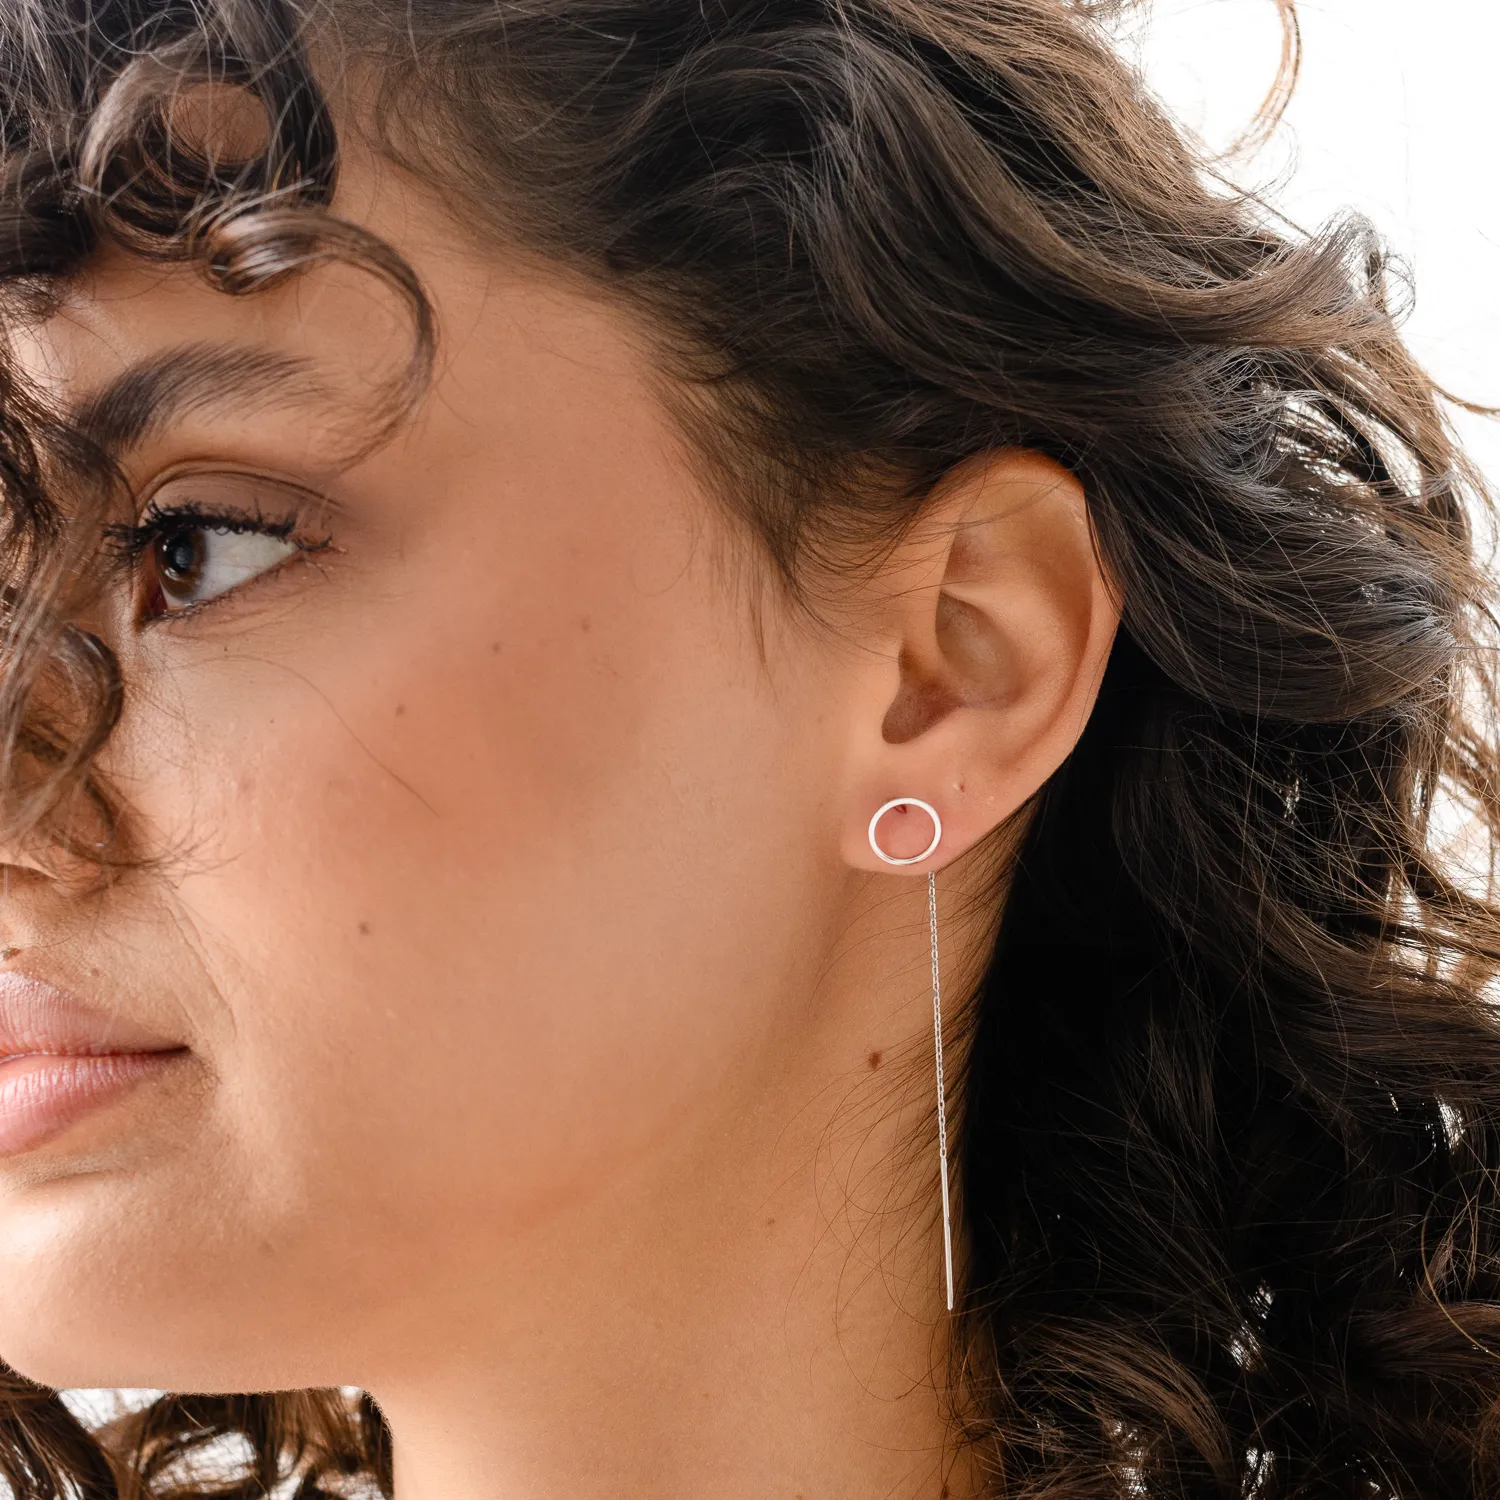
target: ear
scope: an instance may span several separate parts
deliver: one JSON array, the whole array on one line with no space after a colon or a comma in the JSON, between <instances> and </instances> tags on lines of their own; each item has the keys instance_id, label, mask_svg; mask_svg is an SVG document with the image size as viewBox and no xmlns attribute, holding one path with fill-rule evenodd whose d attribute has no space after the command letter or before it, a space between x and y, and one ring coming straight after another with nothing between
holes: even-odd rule
<instances>
[{"instance_id":1,"label":"ear","mask_svg":"<svg viewBox=\"0 0 1500 1500\"><path fill-rule=\"evenodd\" d=\"M1119 620L1119 605L1096 554L1082 486L1069 471L1033 452L1008 449L987 453L958 467L940 486L922 520L872 578L874 635L855 694L856 722L843 849L847 864L864 870L891 871L870 846L869 821L880 806L896 798L917 798L934 806L942 822L942 839L929 857L908 867L915 874L941 867L977 843L1034 795L1071 752L1092 709ZM932 821L917 808L887 812L879 821L876 837L887 854L904 859L919 854L931 843Z\"/></svg>"}]
</instances>

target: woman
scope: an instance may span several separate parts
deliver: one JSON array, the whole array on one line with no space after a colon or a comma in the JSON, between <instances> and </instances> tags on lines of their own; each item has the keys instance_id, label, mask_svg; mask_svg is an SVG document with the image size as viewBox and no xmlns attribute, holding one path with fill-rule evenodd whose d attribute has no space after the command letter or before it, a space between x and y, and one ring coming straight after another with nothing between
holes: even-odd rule
<instances>
[{"instance_id":1,"label":"woman","mask_svg":"<svg viewBox=\"0 0 1500 1500\"><path fill-rule=\"evenodd\" d=\"M406 1500L525 1496L1460 1497L1494 1493L1500 1367L1500 1040L1483 990L1498 946L1482 879L1447 862L1438 835L1461 813L1477 840L1497 823L1484 592L1470 537L1482 496L1394 325L1382 252L1357 221L1303 238L1212 178L1108 45L1101 8L1055 0L321 0L13 0L5 9L3 481L6 489L4 975L0 979L0 1353L7 1362L0 1467L21 1497L395 1494ZM54 1392L86 1385L181 1391L94 1431Z\"/></svg>"}]
</instances>

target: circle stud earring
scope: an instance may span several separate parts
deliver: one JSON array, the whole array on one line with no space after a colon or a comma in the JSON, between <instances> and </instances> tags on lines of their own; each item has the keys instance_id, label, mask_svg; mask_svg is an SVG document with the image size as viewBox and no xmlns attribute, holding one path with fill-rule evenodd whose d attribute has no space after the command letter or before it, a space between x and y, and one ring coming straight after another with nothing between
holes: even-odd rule
<instances>
[{"instance_id":1,"label":"circle stud earring","mask_svg":"<svg viewBox=\"0 0 1500 1500\"><path fill-rule=\"evenodd\" d=\"M885 863L900 866L917 864L929 858L939 847L943 831L939 814L931 804L918 798L900 797L886 802L875 813L869 822L868 837L873 852ZM935 872L929 871L927 875L938 1135L947 1310L953 1311L954 1296L950 1200L946 1123L946 1096L942 1028L942 1003L939 956ZM921 853L908 857L892 856L882 849L877 838L877 824L888 811L909 806L921 809L931 818L933 826L932 840Z\"/></svg>"},{"instance_id":2,"label":"circle stud earring","mask_svg":"<svg viewBox=\"0 0 1500 1500\"><path fill-rule=\"evenodd\" d=\"M868 838L873 851L879 858L888 864L902 866L919 863L931 856L941 842L943 829L940 818L935 808L929 803L920 799L908 797L899 797L891 800L882 805L871 818L868 830ZM918 808L928 815L933 825L933 833L929 845L919 854L904 858L890 855L881 848L877 836L877 826L881 818L890 811L908 806Z\"/></svg>"}]
</instances>

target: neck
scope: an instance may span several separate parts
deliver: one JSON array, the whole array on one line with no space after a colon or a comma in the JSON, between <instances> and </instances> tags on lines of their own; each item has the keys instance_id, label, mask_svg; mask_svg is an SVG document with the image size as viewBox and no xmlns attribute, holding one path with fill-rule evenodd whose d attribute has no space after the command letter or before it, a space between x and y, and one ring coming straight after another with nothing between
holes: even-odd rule
<instances>
[{"instance_id":1,"label":"neck","mask_svg":"<svg viewBox=\"0 0 1500 1500\"><path fill-rule=\"evenodd\" d=\"M808 999L797 1044L729 1091L711 1120L695 1119L631 1172L523 1234L494 1234L483 1267L451 1285L440 1306L426 1297L384 1347L400 1351L400 1365L365 1381L393 1429L397 1500L516 1500L564 1495L580 1500L731 1500L865 1494L925 1500L978 1493L946 1410L951 1325L944 1303L929 991L920 983L927 955L904 934L892 949L889 900L870 943L848 946L840 975ZM912 930L925 934L925 888L911 882Z\"/></svg>"},{"instance_id":2,"label":"neck","mask_svg":"<svg viewBox=\"0 0 1500 1500\"><path fill-rule=\"evenodd\" d=\"M812 1236L794 1229L768 1203L765 1219L745 1226L745 1252L711 1267L660 1264L653 1275L643 1254L630 1274L597 1275L592 1296L558 1297L546 1284L548 1266L534 1267L534 1324L505 1352L482 1338L451 1347L442 1363L375 1393L393 1429L397 1500L511 1500L562 1495L613 1500L761 1500L767 1496L885 1495L934 1500L948 1492L955 1450L939 1392L945 1383L946 1331L926 1296L921 1311L904 1307L868 1254L840 1243L837 1225Z\"/></svg>"}]
</instances>

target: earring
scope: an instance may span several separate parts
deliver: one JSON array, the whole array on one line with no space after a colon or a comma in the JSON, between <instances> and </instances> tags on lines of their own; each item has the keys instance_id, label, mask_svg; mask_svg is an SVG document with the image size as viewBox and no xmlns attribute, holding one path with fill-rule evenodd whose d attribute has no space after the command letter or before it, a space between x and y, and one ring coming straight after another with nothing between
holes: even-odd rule
<instances>
[{"instance_id":1,"label":"earring","mask_svg":"<svg viewBox=\"0 0 1500 1500\"><path fill-rule=\"evenodd\" d=\"M912 865L929 858L937 849L942 837L941 821L935 807L920 799L902 796L888 801L876 811L869 824L868 836L873 852L884 862L894 865ZM942 1007L937 918L935 872L929 871L927 877L931 964L939 1158L943 1220L943 1232L947 1309L952 1312L954 1300L944 1065L942 1031ZM934 833L929 844L919 855L903 858L891 856L880 847L876 831L879 820L889 811L910 806L920 809L931 818Z\"/></svg>"}]
</instances>

